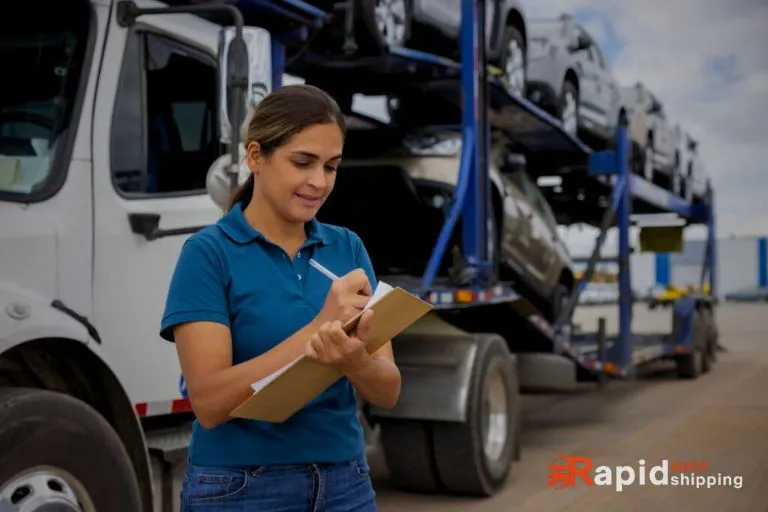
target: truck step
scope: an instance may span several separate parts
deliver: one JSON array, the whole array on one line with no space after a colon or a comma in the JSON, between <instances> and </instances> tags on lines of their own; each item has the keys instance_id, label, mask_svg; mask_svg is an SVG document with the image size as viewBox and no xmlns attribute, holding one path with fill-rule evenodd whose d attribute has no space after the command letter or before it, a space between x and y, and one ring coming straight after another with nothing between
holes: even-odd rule
<instances>
[{"instance_id":1,"label":"truck step","mask_svg":"<svg viewBox=\"0 0 768 512\"><path fill-rule=\"evenodd\" d=\"M174 464L184 461L187 457L187 450L191 439L192 431L192 423L175 428L158 430L147 432L146 437L148 450L157 454L167 463Z\"/></svg>"}]
</instances>

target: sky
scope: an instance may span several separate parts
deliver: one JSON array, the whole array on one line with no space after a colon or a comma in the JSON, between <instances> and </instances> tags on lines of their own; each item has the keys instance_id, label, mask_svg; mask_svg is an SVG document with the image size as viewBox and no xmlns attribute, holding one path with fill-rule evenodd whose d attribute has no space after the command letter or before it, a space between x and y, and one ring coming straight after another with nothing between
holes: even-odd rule
<instances>
[{"instance_id":1,"label":"sky","mask_svg":"<svg viewBox=\"0 0 768 512\"><path fill-rule=\"evenodd\" d=\"M555 17L564 12L570 12L600 44L611 65L614 76L627 86L640 80L660 97L670 120L678 122L699 141L704 164L713 181L716 198L718 235L768 235L768 29L768 0L521 0L527 18ZM588 229L570 229L566 237L574 252L590 251L595 233ZM691 237L702 237L702 230L691 228ZM610 236L605 250L610 252L616 237Z\"/></svg>"}]
</instances>

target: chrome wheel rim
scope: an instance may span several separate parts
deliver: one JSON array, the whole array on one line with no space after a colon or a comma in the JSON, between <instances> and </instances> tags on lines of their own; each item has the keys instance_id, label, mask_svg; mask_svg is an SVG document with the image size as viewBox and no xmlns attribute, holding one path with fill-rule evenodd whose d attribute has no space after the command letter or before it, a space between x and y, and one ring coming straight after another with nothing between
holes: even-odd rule
<instances>
[{"instance_id":1,"label":"chrome wheel rim","mask_svg":"<svg viewBox=\"0 0 768 512\"><path fill-rule=\"evenodd\" d=\"M508 45L506 59L504 65L504 72L507 83L507 90L514 96L522 96L525 86L525 62L524 53L519 41L512 39Z\"/></svg>"},{"instance_id":2,"label":"chrome wheel rim","mask_svg":"<svg viewBox=\"0 0 768 512\"><path fill-rule=\"evenodd\" d=\"M488 460L493 461L500 459L508 440L508 429L509 421L507 408L508 396L502 375L498 368L494 368L489 376L488 387L483 405L485 421L483 427L484 452Z\"/></svg>"},{"instance_id":3,"label":"chrome wheel rim","mask_svg":"<svg viewBox=\"0 0 768 512\"><path fill-rule=\"evenodd\" d=\"M578 121L577 110L577 102L573 92L566 92L564 102L563 110L561 118L564 130L571 135L576 134Z\"/></svg>"},{"instance_id":4,"label":"chrome wheel rim","mask_svg":"<svg viewBox=\"0 0 768 512\"><path fill-rule=\"evenodd\" d=\"M0 503L4 506L3 511L14 512L96 512L96 508L82 483L70 473L60 468L43 466L30 469L23 472L0 486Z\"/></svg>"},{"instance_id":5,"label":"chrome wheel rim","mask_svg":"<svg viewBox=\"0 0 768 512\"><path fill-rule=\"evenodd\" d=\"M406 9L405 0L376 0L374 10L377 29L388 46L404 46L406 29Z\"/></svg>"}]
</instances>

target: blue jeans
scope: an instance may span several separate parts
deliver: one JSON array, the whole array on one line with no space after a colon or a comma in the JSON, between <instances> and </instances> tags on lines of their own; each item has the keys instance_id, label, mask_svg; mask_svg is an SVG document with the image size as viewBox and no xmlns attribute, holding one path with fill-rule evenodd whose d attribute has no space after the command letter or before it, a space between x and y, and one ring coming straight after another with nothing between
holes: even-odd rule
<instances>
[{"instance_id":1,"label":"blue jeans","mask_svg":"<svg viewBox=\"0 0 768 512\"><path fill-rule=\"evenodd\" d=\"M211 467L188 465L181 492L181 512L202 511L210 512L241 511L297 512L376 512L375 494L370 477L370 471L366 456L362 454L352 460L340 463L262 466L248 469Z\"/></svg>"}]
</instances>

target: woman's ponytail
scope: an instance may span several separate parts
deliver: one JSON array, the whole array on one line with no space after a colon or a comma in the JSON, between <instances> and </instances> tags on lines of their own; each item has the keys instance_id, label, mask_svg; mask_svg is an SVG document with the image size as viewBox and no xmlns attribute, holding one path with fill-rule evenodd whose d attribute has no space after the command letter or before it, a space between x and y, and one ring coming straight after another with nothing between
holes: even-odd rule
<instances>
[{"instance_id":1,"label":"woman's ponytail","mask_svg":"<svg viewBox=\"0 0 768 512\"><path fill-rule=\"evenodd\" d=\"M243 208L248 205L253 195L255 179L253 173L250 173L246 181L238 187L233 195L229 205L227 211L231 211L237 203L243 203Z\"/></svg>"}]
</instances>

